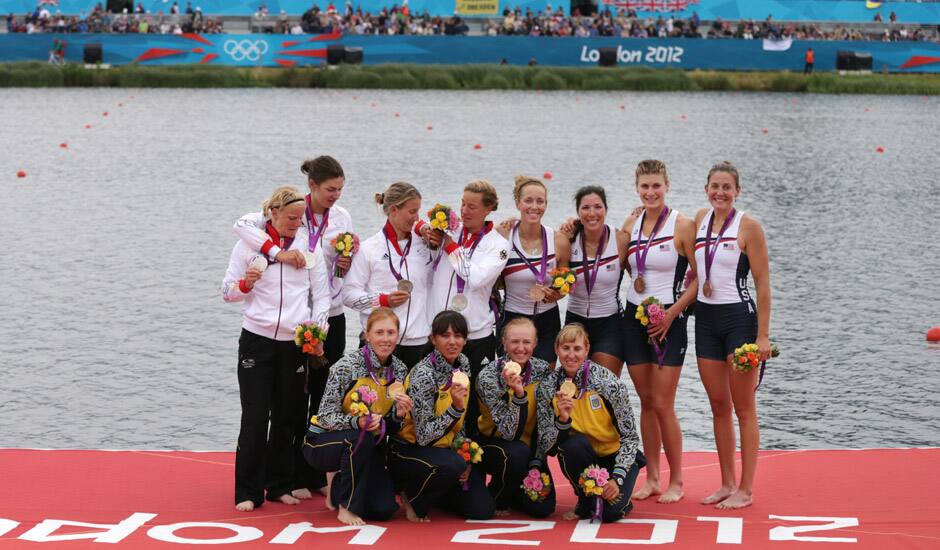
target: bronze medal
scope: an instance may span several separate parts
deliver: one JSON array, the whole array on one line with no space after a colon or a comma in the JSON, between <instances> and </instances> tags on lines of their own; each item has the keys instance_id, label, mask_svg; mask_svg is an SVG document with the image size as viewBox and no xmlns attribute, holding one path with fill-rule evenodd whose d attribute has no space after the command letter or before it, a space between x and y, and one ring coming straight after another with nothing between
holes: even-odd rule
<instances>
[{"instance_id":1,"label":"bronze medal","mask_svg":"<svg viewBox=\"0 0 940 550\"><path fill-rule=\"evenodd\" d=\"M633 285L636 292L642 294L645 289L645 282L643 276L638 276L634 281Z\"/></svg>"},{"instance_id":2,"label":"bronze medal","mask_svg":"<svg viewBox=\"0 0 940 550\"><path fill-rule=\"evenodd\" d=\"M711 281L706 280L703 285L703 294L707 297L711 297L713 292L713 288L710 282Z\"/></svg>"}]
</instances>

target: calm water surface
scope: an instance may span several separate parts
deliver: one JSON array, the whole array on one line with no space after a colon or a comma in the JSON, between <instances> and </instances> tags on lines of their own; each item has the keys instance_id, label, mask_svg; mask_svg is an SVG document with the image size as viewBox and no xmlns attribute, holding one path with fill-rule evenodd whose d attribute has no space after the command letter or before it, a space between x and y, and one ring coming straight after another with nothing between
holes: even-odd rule
<instances>
[{"instance_id":1,"label":"calm water surface","mask_svg":"<svg viewBox=\"0 0 940 550\"><path fill-rule=\"evenodd\" d=\"M222 303L219 287L235 237L230 226L243 212L254 211L277 184L306 184L298 169L302 159L327 152L341 160L348 178L342 204L350 210L361 236L377 232L383 220L371 201L371 195L397 179L417 184L428 202L458 203L463 184L480 177L494 182L504 199L495 220L514 212L509 196L514 174L553 174L547 223L555 225L574 211L571 196L580 184L599 184L608 188L611 222L619 225L636 202L631 173L638 160L657 157L668 164L672 186L669 203L688 215L706 204L703 183L711 163L726 158L739 164L744 190L738 206L763 221L770 247L773 295L772 336L785 354L773 362L758 396L764 448L940 446L940 348L925 344L924 331L940 322L940 186L940 102L935 98L764 94L303 91L281 90L18 90L0 89L0 181L3 211L0 236L5 244L0 270L0 447L233 449L238 430L239 408L235 364L240 307ZM690 351L676 400L687 449L713 449L709 407ZM348 313L350 343L358 331L356 317Z\"/></svg>"}]
</instances>

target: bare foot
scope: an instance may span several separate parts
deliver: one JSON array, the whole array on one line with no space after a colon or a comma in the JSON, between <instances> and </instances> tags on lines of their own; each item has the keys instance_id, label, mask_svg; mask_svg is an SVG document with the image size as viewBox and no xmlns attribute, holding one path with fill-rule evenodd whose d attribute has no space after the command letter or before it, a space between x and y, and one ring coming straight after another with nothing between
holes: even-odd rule
<instances>
[{"instance_id":1,"label":"bare foot","mask_svg":"<svg viewBox=\"0 0 940 550\"><path fill-rule=\"evenodd\" d=\"M666 491L659 497L658 502L664 504L669 504L677 502L683 498L684 494L681 484L674 485L670 484Z\"/></svg>"},{"instance_id":2,"label":"bare foot","mask_svg":"<svg viewBox=\"0 0 940 550\"><path fill-rule=\"evenodd\" d=\"M326 499L325 504L328 510L336 510L336 508L332 502L330 494L331 492L331 486L334 478L337 472L327 472L326 475L327 485L320 489L321 493L325 496Z\"/></svg>"},{"instance_id":3,"label":"bare foot","mask_svg":"<svg viewBox=\"0 0 940 550\"><path fill-rule=\"evenodd\" d=\"M510 515L510 510L506 509L508 510L495 510L494 515L498 517L502 517Z\"/></svg>"},{"instance_id":4,"label":"bare foot","mask_svg":"<svg viewBox=\"0 0 940 550\"><path fill-rule=\"evenodd\" d=\"M289 494L283 494L278 499L279 502L290 505L298 505L301 501L294 497Z\"/></svg>"},{"instance_id":5,"label":"bare foot","mask_svg":"<svg viewBox=\"0 0 940 550\"><path fill-rule=\"evenodd\" d=\"M305 488L296 489L291 492L291 495L296 498L302 500L306 500L311 499L313 495L309 490Z\"/></svg>"},{"instance_id":6,"label":"bare foot","mask_svg":"<svg viewBox=\"0 0 940 550\"><path fill-rule=\"evenodd\" d=\"M712 494L701 499L701 504L707 505L716 504L728 498L737 489L734 487L728 487L722 486Z\"/></svg>"},{"instance_id":7,"label":"bare foot","mask_svg":"<svg viewBox=\"0 0 940 550\"><path fill-rule=\"evenodd\" d=\"M340 522L349 525L353 525L357 526L366 524L362 518L346 509L345 507L340 506L337 518Z\"/></svg>"},{"instance_id":8,"label":"bare foot","mask_svg":"<svg viewBox=\"0 0 940 550\"><path fill-rule=\"evenodd\" d=\"M733 494L716 505L716 508L721 509L738 509L750 506L753 501L751 494L747 494L741 491L735 491Z\"/></svg>"},{"instance_id":9,"label":"bare foot","mask_svg":"<svg viewBox=\"0 0 940 550\"><path fill-rule=\"evenodd\" d=\"M578 514L574 511L570 511L565 513L561 518L565 521L570 521L579 519L579 518Z\"/></svg>"},{"instance_id":10,"label":"bare foot","mask_svg":"<svg viewBox=\"0 0 940 550\"><path fill-rule=\"evenodd\" d=\"M643 500L652 495L657 495L661 493L660 486L658 480L651 480L647 479L646 483L632 494L632 499L637 500Z\"/></svg>"},{"instance_id":11,"label":"bare foot","mask_svg":"<svg viewBox=\"0 0 940 550\"><path fill-rule=\"evenodd\" d=\"M255 506L253 501L247 500L238 503L235 507L237 511L244 512L249 512L254 510Z\"/></svg>"},{"instance_id":12,"label":"bare foot","mask_svg":"<svg viewBox=\"0 0 940 550\"><path fill-rule=\"evenodd\" d=\"M406 494L403 491L400 495L401 505L405 512L407 519L412 522L418 523L425 522L430 522L429 518L425 517L421 517L417 515L412 506Z\"/></svg>"}]
</instances>

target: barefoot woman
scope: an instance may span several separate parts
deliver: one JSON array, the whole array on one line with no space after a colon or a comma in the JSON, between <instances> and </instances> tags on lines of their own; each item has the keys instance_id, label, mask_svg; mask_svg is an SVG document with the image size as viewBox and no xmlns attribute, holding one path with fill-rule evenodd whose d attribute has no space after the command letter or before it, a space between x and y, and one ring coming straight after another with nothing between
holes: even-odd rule
<instances>
[{"instance_id":1,"label":"barefoot woman","mask_svg":"<svg viewBox=\"0 0 940 550\"><path fill-rule=\"evenodd\" d=\"M622 321L625 357L629 372L641 402L641 429L644 453L647 459L646 482L633 496L638 501L659 493L659 503L671 503L682 499L682 433L674 407L676 393L687 344L685 309L695 300L696 288L692 286L683 292L683 283L694 245L695 229L693 221L666 206L665 199L670 187L666 166L659 160L643 160L636 168L636 189L643 205L640 215L631 215L624 224L624 232L631 236L628 254L631 278L627 287L627 302ZM643 326L635 315L638 305L651 296L657 298L666 309L665 319L655 325ZM659 478L661 448L665 448L670 474L669 487L663 493ZM656 337L658 349L649 342Z\"/></svg>"},{"instance_id":2,"label":"barefoot woman","mask_svg":"<svg viewBox=\"0 0 940 550\"><path fill-rule=\"evenodd\" d=\"M741 192L737 168L723 161L709 171L705 191L712 208L698 211L695 222L697 229L695 256L699 287L696 308L696 352L700 375L709 398L721 471L722 485L717 491L701 500L703 504L714 504L723 509L741 508L751 505L759 442L759 427L757 418L755 389L758 382L759 368L743 374L734 371L731 366L734 349L746 343L757 343L761 361L770 357L769 325L771 309L771 298L768 251L763 229L756 219L735 210L735 200ZM742 469L740 483L735 482L735 437L732 410L737 417L740 428ZM753 275L757 293L756 308L747 285L748 272Z\"/></svg>"}]
</instances>

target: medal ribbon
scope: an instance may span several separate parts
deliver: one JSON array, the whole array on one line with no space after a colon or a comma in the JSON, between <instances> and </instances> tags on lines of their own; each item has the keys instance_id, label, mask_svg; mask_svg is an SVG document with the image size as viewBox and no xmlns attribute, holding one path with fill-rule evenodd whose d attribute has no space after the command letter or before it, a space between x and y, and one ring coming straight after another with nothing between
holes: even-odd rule
<instances>
[{"instance_id":1,"label":"medal ribbon","mask_svg":"<svg viewBox=\"0 0 940 550\"><path fill-rule=\"evenodd\" d=\"M518 223L513 227L512 240L512 246L517 255L522 259L530 271L536 276L536 280L539 285L544 285L547 273L547 268L548 264L547 257L547 234L544 226L541 227L542 249L542 253L539 270L536 270L535 266L530 262L527 256L516 244L519 224Z\"/></svg>"},{"instance_id":2,"label":"medal ribbon","mask_svg":"<svg viewBox=\"0 0 940 550\"><path fill-rule=\"evenodd\" d=\"M392 262L391 255L391 248L389 244L393 245L395 250L400 254L401 258L399 262L399 270L406 264L406 259L412 244L412 233L409 231L407 239L407 243L403 251L398 245L397 236L394 229L388 221L383 229L383 233L385 237L388 256L388 264L391 271L396 280L401 281L403 278L400 271L396 270Z\"/></svg>"},{"instance_id":3,"label":"medal ribbon","mask_svg":"<svg viewBox=\"0 0 940 550\"><path fill-rule=\"evenodd\" d=\"M713 209L708 223L708 227L706 235L704 256L706 276L706 282L710 282L710 273L712 264L717 253L719 243L723 235L730 225L736 214L736 209L732 208L730 213L724 222L716 238L714 247L710 250L710 244L715 213Z\"/></svg>"},{"instance_id":4,"label":"medal ribbon","mask_svg":"<svg viewBox=\"0 0 940 550\"><path fill-rule=\"evenodd\" d=\"M669 207L664 207L658 218L654 227L651 232L644 248L642 244L642 239L643 225L645 221L646 212L645 209L640 220L640 226L637 238L636 264L637 266L637 277L640 278L644 277L647 256L652 243L656 235L661 228L670 211Z\"/></svg>"},{"instance_id":5,"label":"medal ribbon","mask_svg":"<svg viewBox=\"0 0 940 550\"><path fill-rule=\"evenodd\" d=\"M453 375L460 371L459 367L454 366L451 375L448 379L446 383L441 389L443 391L449 390L452 385ZM440 359L443 359L437 351L438 350L433 350L428 357L432 359L432 364L436 367Z\"/></svg>"},{"instance_id":6,"label":"medal ribbon","mask_svg":"<svg viewBox=\"0 0 940 550\"><path fill-rule=\"evenodd\" d=\"M329 207L324 212L322 222L318 225L315 219L313 209L312 211L311 197L308 193L305 198L306 208L306 217L310 228L316 228L316 232L310 231L308 234L308 248L310 252L313 252L320 241L323 233L328 225L329 215Z\"/></svg>"},{"instance_id":7,"label":"medal ribbon","mask_svg":"<svg viewBox=\"0 0 940 550\"><path fill-rule=\"evenodd\" d=\"M371 357L373 353L369 344L361 348L361 352L364 358L365 363L370 377L377 386L382 386L376 375L379 369L374 366ZM395 380L394 371L391 362L385 369L385 375L386 385L392 384Z\"/></svg>"},{"instance_id":8,"label":"medal ribbon","mask_svg":"<svg viewBox=\"0 0 940 550\"><path fill-rule=\"evenodd\" d=\"M593 267L589 269L588 265L589 261L585 244L585 236L583 231L580 238L582 251L583 264L583 272L585 280L585 285L589 300L598 274L604 250L605 250L609 232L609 227L605 225L596 253Z\"/></svg>"},{"instance_id":9,"label":"medal ribbon","mask_svg":"<svg viewBox=\"0 0 940 550\"><path fill-rule=\"evenodd\" d=\"M476 248L480 243L483 236L489 229L485 222L483 227L473 238L473 242L469 250L468 258L471 258ZM466 282L459 274L456 275L457 283L457 293L462 294L466 284ZM464 247L464 243L467 232L465 228L462 228L460 238L457 245Z\"/></svg>"}]
</instances>

